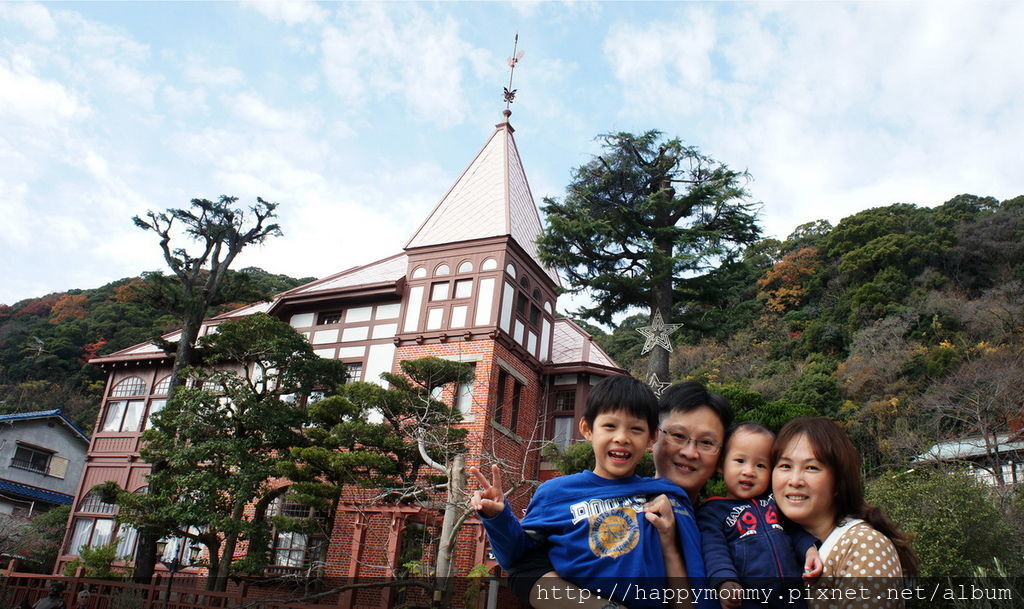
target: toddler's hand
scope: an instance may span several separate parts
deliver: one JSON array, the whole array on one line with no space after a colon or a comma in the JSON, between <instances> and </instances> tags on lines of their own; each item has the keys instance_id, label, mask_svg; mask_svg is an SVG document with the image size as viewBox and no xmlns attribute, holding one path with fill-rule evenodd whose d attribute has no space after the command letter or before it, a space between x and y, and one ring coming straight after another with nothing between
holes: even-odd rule
<instances>
[{"instance_id":1,"label":"toddler's hand","mask_svg":"<svg viewBox=\"0 0 1024 609\"><path fill-rule=\"evenodd\" d=\"M816 547L812 546L806 552L803 577L804 581L808 583L812 583L818 579L823 573L823 563L820 558L820 555Z\"/></svg>"},{"instance_id":2,"label":"toddler's hand","mask_svg":"<svg viewBox=\"0 0 1024 609\"><path fill-rule=\"evenodd\" d=\"M742 600L742 594L743 588L736 581L729 581L718 586L720 603L724 609L737 609L741 606Z\"/></svg>"}]
</instances>

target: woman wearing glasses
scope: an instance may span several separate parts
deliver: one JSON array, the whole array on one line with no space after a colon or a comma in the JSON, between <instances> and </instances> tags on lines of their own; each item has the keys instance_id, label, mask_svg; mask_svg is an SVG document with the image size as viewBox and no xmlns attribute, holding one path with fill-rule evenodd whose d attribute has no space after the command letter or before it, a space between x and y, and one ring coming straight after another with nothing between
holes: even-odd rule
<instances>
[{"instance_id":1,"label":"woman wearing glasses","mask_svg":"<svg viewBox=\"0 0 1024 609\"><path fill-rule=\"evenodd\" d=\"M673 386L664 391L659 401L660 421L658 438L653 447L653 453L657 476L674 482L688 494L692 505L696 505L701 490L716 470L725 432L733 418L732 408L722 396L708 392L699 382L685 382ZM510 575L510 583L518 597L536 609L549 609L566 606L564 600L554 600L554 595L544 594L546 590L570 591L574 586L559 578L552 568L545 551L541 548L524 557ZM582 599L577 595L565 594L560 597L574 596L570 606L580 609L614 609L618 604L594 597Z\"/></svg>"}]
</instances>

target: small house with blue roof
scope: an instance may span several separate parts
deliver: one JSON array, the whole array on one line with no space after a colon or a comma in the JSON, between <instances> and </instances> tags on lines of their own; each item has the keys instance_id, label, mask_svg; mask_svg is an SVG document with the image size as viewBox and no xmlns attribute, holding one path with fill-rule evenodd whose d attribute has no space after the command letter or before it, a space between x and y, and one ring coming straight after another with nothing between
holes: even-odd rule
<instances>
[{"instance_id":1,"label":"small house with blue roof","mask_svg":"<svg viewBox=\"0 0 1024 609\"><path fill-rule=\"evenodd\" d=\"M60 409L0 415L0 513L30 517L59 505L73 503L84 466L90 439L88 435L63 414Z\"/></svg>"}]
</instances>

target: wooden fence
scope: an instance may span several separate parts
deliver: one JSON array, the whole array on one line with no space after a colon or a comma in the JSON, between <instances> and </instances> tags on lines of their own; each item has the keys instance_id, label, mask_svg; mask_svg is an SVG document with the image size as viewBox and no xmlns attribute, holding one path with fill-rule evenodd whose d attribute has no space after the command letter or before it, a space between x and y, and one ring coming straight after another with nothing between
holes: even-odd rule
<instances>
[{"instance_id":1,"label":"wooden fence","mask_svg":"<svg viewBox=\"0 0 1024 609\"><path fill-rule=\"evenodd\" d=\"M383 607L394 606L392 595L380 596L379 584L368 585L365 591L371 593L367 599L358 597L364 592L359 587L341 593L328 591L319 596L296 590L290 591L240 583L227 592L209 592L193 578L173 579L158 573L151 584L139 584L123 581L80 578L14 572L10 570L0 573L0 609L19 609L24 606L30 607L39 599L47 596L52 582L62 582L65 587L62 597L67 607L72 607L79 590L90 590L91 603L88 609L343 609ZM408 607L428 607L427 597L417 590L418 594L409 595L421 599L421 603L402 604ZM307 598L317 596L309 602L296 603L289 600L299 597Z\"/></svg>"}]
</instances>

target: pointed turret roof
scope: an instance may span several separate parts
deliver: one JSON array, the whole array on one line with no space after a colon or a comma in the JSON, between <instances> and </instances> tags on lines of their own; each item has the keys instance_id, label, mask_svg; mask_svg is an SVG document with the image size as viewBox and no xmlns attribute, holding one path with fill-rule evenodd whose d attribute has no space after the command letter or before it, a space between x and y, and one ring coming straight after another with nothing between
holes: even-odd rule
<instances>
[{"instance_id":1,"label":"pointed turret roof","mask_svg":"<svg viewBox=\"0 0 1024 609\"><path fill-rule=\"evenodd\" d=\"M506 120L498 124L491 137L419 228L407 245L406 249L505 235L509 235L543 268L556 284L560 285L557 272L541 264L537 252L536 239L544 231L513 136L513 129L505 116Z\"/></svg>"}]
</instances>

